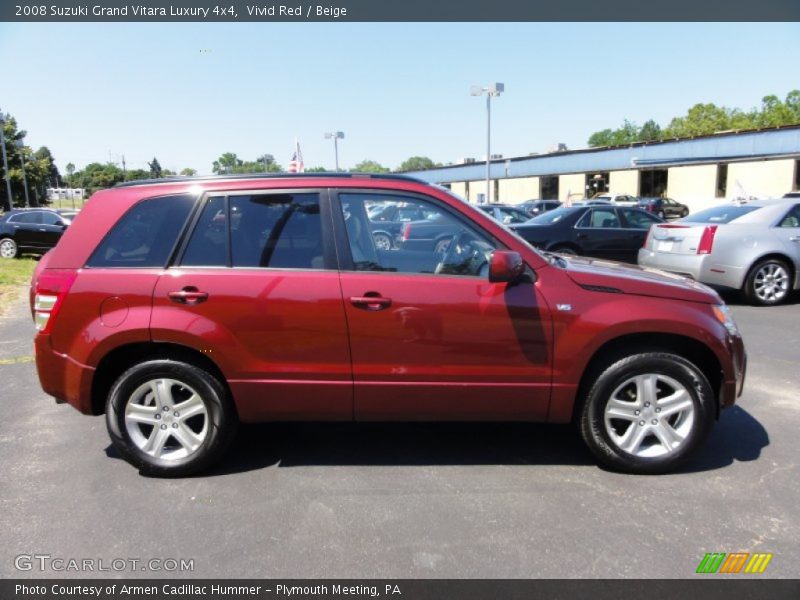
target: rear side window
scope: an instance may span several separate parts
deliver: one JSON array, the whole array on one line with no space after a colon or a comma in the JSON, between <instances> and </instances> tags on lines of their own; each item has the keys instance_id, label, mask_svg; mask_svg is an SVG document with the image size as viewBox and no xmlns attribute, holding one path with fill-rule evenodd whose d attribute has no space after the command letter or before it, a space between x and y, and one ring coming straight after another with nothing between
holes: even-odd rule
<instances>
[{"instance_id":1,"label":"rear side window","mask_svg":"<svg viewBox=\"0 0 800 600\"><path fill-rule=\"evenodd\" d=\"M25 224L41 224L41 211L30 211L32 212L17 213L19 214L12 215L8 222L11 222Z\"/></svg>"},{"instance_id":2,"label":"rear side window","mask_svg":"<svg viewBox=\"0 0 800 600\"><path fill-rule=\"evenodd\" d=\"M106 236L87 262L88 267L161 267L165 266L183 228L196 199L194 195L175 195L144 200L131 207Z\"/></svg>"},{"instance_id":3,"label":"rear side window","mask_svg":"<svg viewBox=\"0 0 800 600\"><path fill-rule=\"evenodd\" d=\"M726 224L736 219L756 210L761 207L756 206L738 205L724 205L704 210L693 214L684 220L697 223L717 223Z\"/></svg>"}]
</instances>

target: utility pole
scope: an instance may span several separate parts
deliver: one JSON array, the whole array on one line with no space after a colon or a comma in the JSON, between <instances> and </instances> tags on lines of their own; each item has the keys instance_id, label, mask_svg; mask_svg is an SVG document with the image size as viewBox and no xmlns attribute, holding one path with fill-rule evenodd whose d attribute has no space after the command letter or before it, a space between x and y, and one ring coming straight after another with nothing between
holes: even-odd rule
<instances>
[{"instance_id":1,"label":"utility pole","mask_svg":"<svg viewBox=\"0 0 800 600\"><path fill-rule=\"evenodd\" d=\"M9 212L12 208L12 197L6 150L4 128L6 120L6 116L0 111L0 144L2 147L2 156L7 193L4 210Z\"/></svg>"},{"instance_id":2,"label":"utility pole","mask_svg":"<svg viewBox=\"0 0 800 600\"><path fill-rule=\"evenodd\" d=\"M126 163L124 154L122 154L121 157L122 166L123 170L123 181L126 181L127 177L126 176Z\"/></svg>"}]
</instances>

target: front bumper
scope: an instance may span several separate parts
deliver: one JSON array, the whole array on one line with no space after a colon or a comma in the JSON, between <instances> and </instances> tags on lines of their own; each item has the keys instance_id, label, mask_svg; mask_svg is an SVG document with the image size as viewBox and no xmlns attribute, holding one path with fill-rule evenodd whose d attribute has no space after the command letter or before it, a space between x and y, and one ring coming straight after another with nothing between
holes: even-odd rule
<instances>
[{"instance_id":1,"label":"front bumper","mask_svg":"<svg viewBox=\"0 0 800 600\"><path fill-rule=\"evenodd\" d=\"M34 341L34 347L37 371L41 385L44 391L55 398L58 403L67 402L84 414L92 414L91 389L95 370L91 367L81 364L68 356L57 352L52 349L49 335L37 334Z\"/></svg>"}]
</instances>

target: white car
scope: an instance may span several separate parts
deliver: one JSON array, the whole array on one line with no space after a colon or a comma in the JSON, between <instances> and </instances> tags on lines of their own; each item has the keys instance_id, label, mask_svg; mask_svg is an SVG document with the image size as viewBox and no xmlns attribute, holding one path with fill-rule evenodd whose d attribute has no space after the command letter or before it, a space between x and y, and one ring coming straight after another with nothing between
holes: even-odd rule
<instances>
[{"instance_id":1,"label":"white car","mask_svg":"<svg viewBox=\"0 0 800 600\"><path fill-rule=\"evenodd\" d=\"M594 196L591 200L602 200L618 206L638 206L638 197L626 194L618 194L602 193Z\"/></svg>"},{"instance_id":2,"label":"white car","mask_svg":"<svg viewBox=\"0 0 800 600\"><path fill-rule=\"evenodd\" d=\"M652 226L644 245L639 251L638 264L684 275L706 284L742 290L749 301L756 305L774 305L785 301L792 290L800 288L800 198L787 197L779 200L764 200L741 204L728 204L701 211L679 220Z\"/></svg>"}]
</instances>

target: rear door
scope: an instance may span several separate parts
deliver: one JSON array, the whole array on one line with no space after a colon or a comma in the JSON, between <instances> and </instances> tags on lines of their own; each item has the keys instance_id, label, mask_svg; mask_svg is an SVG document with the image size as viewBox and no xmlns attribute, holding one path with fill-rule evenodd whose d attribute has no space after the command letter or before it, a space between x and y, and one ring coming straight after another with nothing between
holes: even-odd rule
<instances>
[{"instance_id":1,"label":"rear door","mask_svg":"<svg viewBox=\"0 0 800 600\"><path fill-rule=\"evenodd\" d=\"M355 416L362 420L421 420L508 419L545 420L550 396L551 344L549 308L531 280L514 285L489 283L487 258L498 244L487 234L434 198L413 195L355 191L338 193L339 209L334 210L338 246L342 260L341 285L349 327L355 389ZM365 205L393 201L416 203L438 223L448 222L451 234L445 251L437 251L433 245L404 246L386 251L377 250L368 234Z\"/></svg>"},{"instance_id":2,"label":"rear door","mask_svg":"<svg viewBox=\"0 0 800 600\"><path fill-rule=\"evenodd\" d=\"M240 418L245 421L293 419L350 420L353 416L351 368L345 317L334 248L330 233L327 192L316 189L298 190L272 190L207 196L176 262L160 277L155 289L151 329L154 340L182 344L204 352L221 367L236 400Z\"/></svg>"},{"instance_id":3,"label":"rear door","mask_svg":"<svg viewBox=\"0 0 800 600\"><path fill-rule=\"evenodd\" d=\"M792 207L783 218L779 221L777 226L772 228L773 233L780 238L786 251L792 258L794 262L795 272L799 272L800 262L800 203Z\"/></svg>"},{"instance_id":4,"label":"rear door","mask_svg":"<svg viewBox=\"0 0 800 600\"><path fill-rule=\"evenodd\" d=\"M42 247L51 248L56 245L63 233L66 227L63 220L57 213L46 211L40 211L42 216L41 220L41 224L39 228L40 238Z\"/></svg>"},{"instance_id":5,"label":"rear door","mask_svg":"<svg viewBox=\"0 0 800 600\"><path fill-rule=\"evenodd\" d=\"M26 248L39 248L43 245L41 232L39 230L41 226L41 211L25 211L13 215L9 218L8 223L11 227L13 232L14 238L18 246Z\"/></svg>"}]
</instances>

